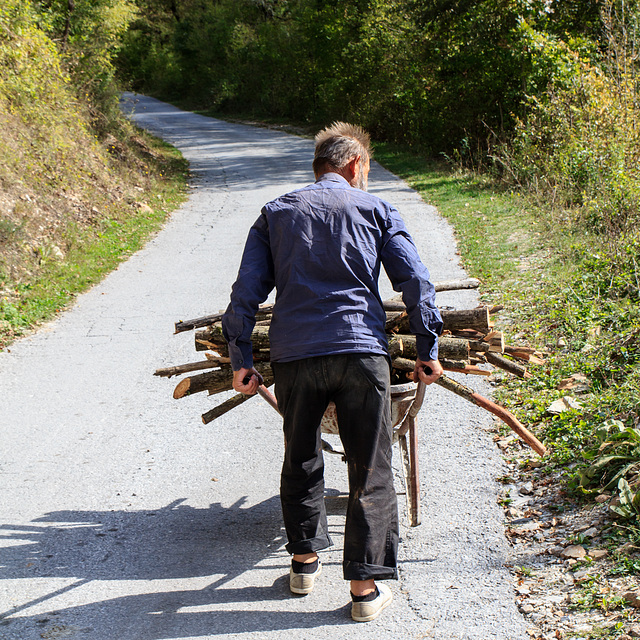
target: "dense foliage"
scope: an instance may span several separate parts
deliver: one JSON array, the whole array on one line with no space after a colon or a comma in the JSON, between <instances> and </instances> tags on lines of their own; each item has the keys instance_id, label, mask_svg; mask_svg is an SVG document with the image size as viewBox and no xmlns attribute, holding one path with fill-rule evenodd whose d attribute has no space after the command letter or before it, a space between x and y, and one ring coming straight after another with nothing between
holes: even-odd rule
<instances>
[{"instance_id":1,"label":"dense foliage","mask_svg":"<svg viewBox=\"0 0 640 640\"><path fill-rule=\"evenodd\" d=\"M516 116L523 114L524 96L542 92L563 61L549 58L544 42L559 38L574 42L589 40L596 52L603 29L597 2L565 2L545 0L325 0L137 0L140 11L128 34L120 60L124 72L134 87L168 98L186 100L189 104L232 112L247 112L311 122L339 118L359 121L380 138L409 142L435 153L457 147L465 140L477 143L491 134L511 130Z\"/></svg>"}]
</instances>

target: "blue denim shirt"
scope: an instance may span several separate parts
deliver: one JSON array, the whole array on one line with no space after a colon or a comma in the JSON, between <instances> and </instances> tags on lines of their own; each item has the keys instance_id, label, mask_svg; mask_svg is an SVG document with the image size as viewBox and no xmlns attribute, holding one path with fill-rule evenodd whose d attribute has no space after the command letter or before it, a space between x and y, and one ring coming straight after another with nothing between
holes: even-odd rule
<instances>
[{"instance_id":1,"label":"blue denim shirt","mask_svg":"<svg viewBox=\"0 0 640 640\"><path fill-rule=\"evenodd\" d=\"M442 320L435 304L435 291L426 268L420 260L414 243L396 209L376 196L350 186L343 177L335 173L326 173L312 184L282 196L264 206L260 216L249 232L237 279L232 289L231 300L222 320L233 369L250 368L253 364L251 337L257 309L275 286L276 296L269 336L272 362L284 362L317 356L344 353L364 353L387 354L388 344L385 332L385 314L378 289L379 268L383 265L395 290L401 292L409 316L411 333L415 334L419 358L425 361L437 358L437 337L442 329Z\"/></svg>"}]
</instances>

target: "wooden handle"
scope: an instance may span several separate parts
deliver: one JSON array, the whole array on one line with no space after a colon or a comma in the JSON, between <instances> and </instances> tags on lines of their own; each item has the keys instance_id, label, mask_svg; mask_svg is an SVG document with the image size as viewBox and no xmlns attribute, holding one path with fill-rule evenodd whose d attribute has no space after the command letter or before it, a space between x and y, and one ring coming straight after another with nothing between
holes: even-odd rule
<instances>
[{"instance_id":1,"label":"wooden handle","mask_svg":"<svg viewBox=\"0 0 640 640\"><path fill-rule=\"evenodd\" d=\"M443 374L435 383L479 406L487 410L497 416L504 422L529 446L541 456L545 456L547 451L540 441L529 431L507 410L477 393L465 386L451 379Z\"/></svg>"}]
</instances>

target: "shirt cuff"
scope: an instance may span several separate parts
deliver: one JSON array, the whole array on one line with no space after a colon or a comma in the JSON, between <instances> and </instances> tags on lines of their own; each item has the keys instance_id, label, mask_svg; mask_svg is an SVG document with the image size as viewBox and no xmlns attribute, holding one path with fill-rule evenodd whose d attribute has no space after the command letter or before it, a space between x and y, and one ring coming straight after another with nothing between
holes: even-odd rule
<instances>
[{"instance_id":1,"label":"shirt cuff","mask_svg":"<svg viewBox=\"0 0 640 640\"><path fill-rule=\"evenodd\" d=\"M253 367L253 357L251 345L252 344L235 341L229 342L229 353L232 369L236 371L242 368L249 369Z\"/></svg>"},{"instance_id":2,"label":"shirt cuff","mask_svg":"<svg viewBox=\"0 0 640 640\"><path fill-rule=\"evenodd\" d=\"M424 362L431 360L438 360L438 340L437 336L433 335L418 334L416 337L416 348L419 358Z\"/></svg>"}]
</instances>

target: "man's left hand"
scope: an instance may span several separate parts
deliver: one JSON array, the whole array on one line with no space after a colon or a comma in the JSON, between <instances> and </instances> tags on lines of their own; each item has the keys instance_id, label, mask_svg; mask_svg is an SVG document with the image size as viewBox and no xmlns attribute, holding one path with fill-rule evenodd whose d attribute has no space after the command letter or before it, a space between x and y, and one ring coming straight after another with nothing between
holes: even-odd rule
<instances>
[{"instance_id":1,"label":"man's left hand","mask_svg":"<svg viewBox=\"0 0 640 640\"><path fill-rule=\"evenodd\" d=\"M420 359L417 359L413 375L414 382L423 381L427 386L437 381L439 377L444 373L443 368L438 360L421 361Z\"/></svg>"},{"instance_id":2,"label":"man's left hand","mask_svg":"<svg viewBox=\"0 0 640 640\"><path fill-rule=\"evenodd\" d=\"M234 371L233 382L233 386L234 390L247 395L255 395L257 392L259 387L263 382L263 378L253 366L251 369L244 368Z\"/></svg>"}]
</instances>

